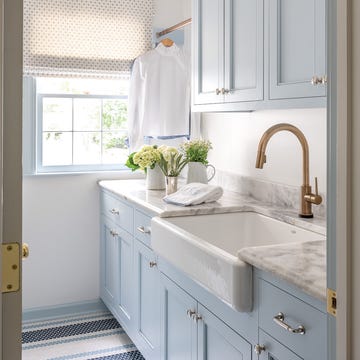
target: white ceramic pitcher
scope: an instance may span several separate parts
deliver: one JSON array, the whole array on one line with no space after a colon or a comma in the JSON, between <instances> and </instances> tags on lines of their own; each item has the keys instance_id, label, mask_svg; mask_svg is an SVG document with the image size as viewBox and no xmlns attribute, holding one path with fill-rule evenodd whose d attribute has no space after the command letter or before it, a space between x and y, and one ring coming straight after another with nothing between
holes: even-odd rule
<instances>
[{"instance_id":1,"label":"white ceramic pitcher","mask_svg":"<svg viewBox=\"0 0 360 360\"><path fill-rule=\"evenodd\" d=\"M214 166L209 164L205 165L199 162L189 162L188 164L187 183L191 183L196 182L207 184L215 175L215 168Z\"/></svg>"}]
</instances>

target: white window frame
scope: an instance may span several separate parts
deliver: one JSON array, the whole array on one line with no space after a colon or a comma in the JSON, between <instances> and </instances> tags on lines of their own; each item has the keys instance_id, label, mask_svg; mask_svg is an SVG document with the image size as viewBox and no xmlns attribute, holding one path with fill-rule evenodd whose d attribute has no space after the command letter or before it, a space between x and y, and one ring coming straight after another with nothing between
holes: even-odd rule
<instances>
[{"instance_id":1,"label":"white window frame","mask_svg":"<svg viewBox=\"0 0 360 360\"><path fill-rule=\"evenodd\" d=\"M100 164L44 166L42 163L42 152L43 130L42 126L43 106L43 98L50 98L85 99L114 99L127 100L128 96L114 95L90 95L68 94L38 94L36 87L36 78L25 76L23 82L23 107L24 111L23 116L23 169L24 175L34 175L58 173L66 174L90 172L129 170L124 164ZM102 133L102 121L100 131L90 131ZM72 122L74 120L73 113L72 115ZM75 132L71 131L73 137Z\"/></svg>"}]
</instances>

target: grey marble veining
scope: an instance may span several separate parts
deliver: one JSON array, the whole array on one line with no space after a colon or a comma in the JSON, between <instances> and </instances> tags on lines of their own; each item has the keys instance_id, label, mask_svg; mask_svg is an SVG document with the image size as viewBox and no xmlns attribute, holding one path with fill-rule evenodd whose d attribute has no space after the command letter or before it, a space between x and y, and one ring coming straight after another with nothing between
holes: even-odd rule
<instances>
[{"instance_id":1,"label":"grey marble veining","mask_svg":"<svg viewBox=\"0 0 360 360\"><path fill-rule=\"evenodd\" d=\"M145 180L108 180L98 182L101 187L124 199L132 202L161 217L184 216L253 211L326 236L326 223L324 218L303 219L298 217L297 211L292 208L257 200L250 196L231 191L225 190L223 196L216 202L193 206L183 207L165 203L162 199L165 195L165 191L153 190L145 190ZM326 292L326 241L309 242L244 248L238 254L239 258L258 268L271 272L299 287L307 293L324 301Z\"/></svg>"},{"instance_id":2,"label":"grey marble veining","mask_svg":"<svg viewBox=\"0 0 360 360\"><path fill-rule=\"evenodd\" d=\"M238 253L238 257L242 260L260 269L271 272L281 278L295 285L305 292L323 301L326 301L326 241L319 240L306 242L266 246L250 247L241 249Z\"/></svg>"},{"instance_id":3,"label":"grey marble veining","mask_svg":"<svg viewBox=\"0 0 360 360\"><path fill-rule=\"evenodd\" d=\"M238 174L220 170L217 170L216 175L212 183L219 185L226 189L245 195L247 195L261 202L271 204L278 207L292 209L298 211L300 204L300 187L293 186L271 182L250 177L246 177ZM312 207L315 216L318 217L325 218L326 214L326 194L321 193L323 200L321 204Z\"/></svg>"},{"instance_id":4,"label":"grey marble veining","mask_svg":"<svg viewBox=\"0 0 360 360\"><path fill-rule=\"evenodd\" d=\"M326 234L326 224L324 218L303 219L298 217L297 212L290 208L285 208L257 200L248 195L243 195L236 192L225 190L223 196L216 202L184 207L165 203L162 199L165 195L165 191L157 190L146 190L144 180L107 180L98 182L100 186L127 200L131 201L156 214L161 217L200 215L246 211L253 211L285 222L290 224L322 234Z\"/></svg>"}]
</instances>

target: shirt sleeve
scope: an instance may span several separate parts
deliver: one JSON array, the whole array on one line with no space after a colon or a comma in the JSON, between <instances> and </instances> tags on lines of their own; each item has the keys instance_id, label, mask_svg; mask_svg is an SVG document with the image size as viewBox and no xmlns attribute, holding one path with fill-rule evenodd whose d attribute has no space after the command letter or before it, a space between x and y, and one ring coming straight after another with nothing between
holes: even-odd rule
<instances>
[{"instance_id":1,"label":"shirt sleeve","mask_svg":"<svg viewBox=\"0 0 360 360\"><path fill-rule=\"evenodd\" d=\"M129 144L130 152L137 151L142 144L143 137L142 133L143 111L142 105L143 103L143 87L144 89L141 73L141 61L138 57L133 64L132 72L130 80L130 84L128 100L128 122Z\"/></svg>"}]
</instances>

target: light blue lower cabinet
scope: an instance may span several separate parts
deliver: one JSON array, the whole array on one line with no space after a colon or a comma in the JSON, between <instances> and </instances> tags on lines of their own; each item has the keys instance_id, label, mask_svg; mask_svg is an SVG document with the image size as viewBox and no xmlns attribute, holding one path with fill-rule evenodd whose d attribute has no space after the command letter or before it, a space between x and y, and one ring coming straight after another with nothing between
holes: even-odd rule
<instances>
[{"instance_id":1,"label":"light blue lower cabinet","mask_svg":"<svg viewBox=\"0 0 360 360\"><path fill-rule=\"evenodd\" d=\"M156 258L152 250L145 246L139 240L134 239L134 260L135 272L134 270L135 280L134 284L135 290L135 308L134 317L136 337L136 345L140 351L147 360L160 360L160 273L157 267Z\"/></svg>"},{"instance_id":2,"label":"light blue lower cabinet","mask_svg":"<svg viewBox=\"0 0 360 360\"><path fill-rule=\"evenodd\" d=\"M244 339L186 292L178 286L165 275L161 273L162 301L162 330L161 334L162 342L162 355L161 359L166 360L215 360L220 359L235 360L239 359L246 360L251 360L251 355L252 349L251 344Z\"/></svg>"},{"instance_id":3,"label":"light blue lower cabinet","mask_svg":"<svg viewBox=\"0 0 360 360\"><path fill-rule=\"evenodd\" d=\"M304 358L301 358L281 344L274 339L270 336L261 330L259 332L259 343L263 348L259 355L259 360L301 360Z\"/></svg>"},{"instance_id":4,"label":"light blue lower cabinet","mask_svg":"<svg viewBox=\"0 0 360 360\"><path fill-rule=\"evenodd\" d=\"M252 347L250 343L245 340L218 318L203 306L198 303L198 312L199 320L197 321L198 327L198 360L213 360L220 359L235 360L239 359L246 360L251 360Z\"/></svg>"},{"instance_id":5,"label":"light blue lower cabinet","mask_svg":"<svg viewBox=\"0 0 360 360\"><path fill-rule=\"evenodd\" d=\"M103 301L114 314L128 332L131 332L133 308L133 299L134 295L133 288L133 237L123 229L107 218L103 216L101 224L101 245L100 250L101 256L100 260L101 264L100 268L101 278L100 294Z\"/></svg>"},{"instance_id":6,"label":"light blue lower cabinet","mask_svg":"<svg viewBox=\"0 0 360 360\"><path fill-rule=\"evenodd\" d=\"M151 248L150 231L143 236L143 229L150 230L148 222L151 215L138 210L134 204L123 201L122 206L126 204L132 225L123 227L121 222L111 217L112 213L102 208L101 226L100 269L100 290L101 298L120 323L147 360L216 360L220 359L233 360L326 360L326 308L325 303L315 299L289 284L266 272L254 269L253 283L254 295L254 305L251 313L240 313L231 308L202 286L161 258L157 258ZM304 334L291 333L274 319L282 312L282 321L293 328L304 327ZM252 350L257 344L262 350L257 354ZM110 207L115 209L119 207L114 196L115 201Z\"/></svg>"},{"instance_id":7,"label":"light blue lower cabinet","mask_svg":"<svg viewBox=\"0 0 360 360\"><path fill-rule=\"evenodd\" d=\"M165 360L197 360L197 325L191 316L197 314L197 301L163 274L161 273L160 277L161 281L161 355L160 359Z\"/></svg>"},{"instance_id":8,"label":"light blue lower cabinet","mask_svg":"<svg viewBox=\"0 0 360 360\"><path fill-rule=\"evenodd\" d=\"M119 318L122 324L128 332L131 332L133 325L133 321L134 289L133 284L134 280L133 273L133 237L123 229L117 228L115 233L113 235L116 240L116 247L115 251L116 261L116 271L115 273L117 290L115 300L115 311Z\"/></svg>"},{"instance_id":9,"label":"light blue lower cabinet","mask_svg":"<svg viewBox=\"0 0 360 360\"><path fill-rule=\"evenodd\" d=\"M101 237L100 260L101 265L100 270L101 292L101 297L104 302L109 308L113 310L115 305L115 300L117 289L116 279L117 277L117 258L116 254L117 240L114 235L117 231L117 227L109 220L103 217L101 223Z\"/></svg>"}]
</instances>

